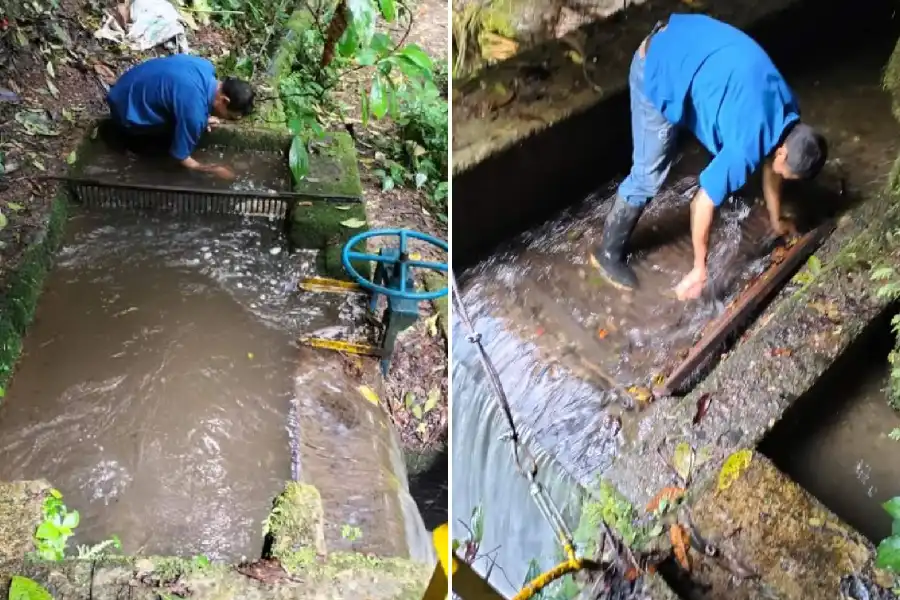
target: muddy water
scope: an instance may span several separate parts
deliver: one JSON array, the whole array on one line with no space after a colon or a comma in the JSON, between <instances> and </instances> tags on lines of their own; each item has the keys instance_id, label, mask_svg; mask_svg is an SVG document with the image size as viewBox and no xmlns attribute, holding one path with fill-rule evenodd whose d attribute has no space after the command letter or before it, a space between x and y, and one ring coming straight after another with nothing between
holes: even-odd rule
<instances>
[{"instance_id":1,"label":"muddy water","mask_svg":"<svg viewBox=\"0 0 900 600\"><path fill-rule=\"evenodd\" d=\"M63 492L68 505L82 512L76 543L95 543L116 533L128 552L189 555L202 553L221 560L260 556L262 524L273 499L296 469L292 455L296 434L290 426L297 357L293 332L329 328L354 320L355 307L347 300L293 294L298 276L311 272L312 257L286 257L274 226L257 222L172 220L125 214L75 216L24 345L24 355L0 411L0 480L45 477Z\"/></svg>"},{"instance_id":2,"label":"muddy water","mask_svg":"<svg viewBox=\"0 0 900 600\"><path fill-rule=\"evenodd\" d=\"M553 459L540 475L555 497L570 498L572 511L580 499L579 485L589 486L652 419L665 419L665 411L625 412L617 395L609 393L610 382L646 385L685 351L709 321L766 263L760 257L767 248L764 217L753 189L720 212L711 244L710 271L714 284L701 301L684 305L671 298L670 289L690 267L687 205L698 173L706 161L705 153L688 144L665 190L648 209L632 241L633 263L641 281L641 291L624 295L606 287L587 262L587 251L600 237L603 219L617 182L598 184L598 192L551 222L526 233L461 278L465 300L505 386L515 418L535 448L542 448ZM454 440L485 440L482 445L454 445L454 515L468 515L475 505L493 506L503 514L485 518L485 538L502 545L497 562L519 586L530 557L537 557L549 568L554 540L541 519L525 517L533 512L531 499L509 483L512 475L498 475L497 469L508 469L508 447L497 439L505 429L499 419L478 418L490 394L476 356L457 322L454 343ZM823 128L829 138L833 160L830 170L846 176L848 188L866 193L878 188L898 149L898 131L878 80L892 46L878 42L841 62L789 78L801 98L805 118ZM830 188L820 192L808 187L791 189L787 200L801 221L810 221L835 208ZM810 479L823 476L812 462L805 465ZM454 522L454 537L465 537L466 529ZM860 472L873 478L879 469L862 466ZM496 574L491 581L509 591L504 578ZM832 186L837 178L823 178L823 186ZM875 412L862 422L878 420Z\"/></svg>"},{"instance_id":3,"label":"muddy water","mask_svg":"<svg viewBox=\"0 0 900 600\"><path fill-rule=\"evenodd\" d=\"M761 450L771 456L778 467L807 489L828 507L876 544L891 534L891 520L881 507L882 503L900 494L900 441L890 440L889 433L900 428L900 413L889 406L887 392L889 369L886 359L892 341L883 335L855 355L836 364L833 372L828 373L806 398L801 399L803 405L777 427L761 446ZM882 332L888 332L888 326L884 322Z\"/></svg>"},{"instance_id":4,"label":"muddy water","mask_svg":"<svg viewBox=\"0 0 900 600\"><path fill-rule=\"evenodd\" d=\"M140 185L163 185L179 187L196 187L245 191L290 191L290 175L286 161L279 153L247 150L236 151L219 147L199 147L192 156L201 163L226 165L234 171L236 179L229 182L208 174L187 170L162 152L144 156L114 149L98 138L92 145L91 154L86 160L80 176L97 180Z\"/></svg>"}]
</instances>

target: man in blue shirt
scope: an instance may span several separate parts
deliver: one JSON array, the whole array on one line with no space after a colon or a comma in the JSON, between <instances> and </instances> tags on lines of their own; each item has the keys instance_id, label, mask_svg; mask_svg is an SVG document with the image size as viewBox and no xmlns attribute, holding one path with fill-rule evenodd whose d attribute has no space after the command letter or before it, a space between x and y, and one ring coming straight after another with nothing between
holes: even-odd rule
<instances>
[{"instance_id":1,"label":"man in blue shirt","mask_svg":"<svg viewBox=\"0 0 900 600\"><path fill-rule=\"evenodd\" d=\"M152 138L164 137L169 144L169 154L186 168L212 174L231 180L235 175L225 166L202 164L191 157L204 131L221 119L238 119L249 114L253 110L254 92L249 83L233 78L227 78L223 81L217 81L214 65L206 59L189 55L180 54L148 60L135 66L122 75L109 91L107 98L112 120L132 147L146 147Z\"/></svg>"},{"instance_id":2,"label":"man in blue shirt","mask_svg":"<svg viewBox=\"0 0 900 600\"><path fill-rule=\"evenodd\" d=\"M591 253L591 261L612 284L621 289L636 289L638 282L632 269L626 264L625 246L647 202L658 192L667 177L676 152L676 128L688 129L715 156L699 177L699 189L691 204L691 231L694 254L694 267L674 290L681 301L699 297L708 278L706 264L709 234L715 210L725 199L742 188L753 173L762 167L762 186L772 228L778 236L795 232L792 224L780 216L782 181L814 178L822 168L828 155L824 138L800 120L800 111L796 98L766 53L754 40L736 28L704 15L674 14L666 24L658 24L635 53L629 77L634 152L631 172L621 185L606 222L601 245Z\"/></svg>"}]
</instances>

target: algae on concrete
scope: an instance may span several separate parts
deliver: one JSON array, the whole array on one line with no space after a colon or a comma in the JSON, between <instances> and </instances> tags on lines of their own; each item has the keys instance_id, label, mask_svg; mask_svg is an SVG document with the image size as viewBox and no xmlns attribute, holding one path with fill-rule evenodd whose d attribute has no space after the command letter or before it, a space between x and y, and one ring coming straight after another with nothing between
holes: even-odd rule
<instances>
[{"instance_id":1,"label":"algae on concrete","mask_svg":"<svg viewBox=\"0 0 900 600\"><path fill-rule=\"evenodd\" d=\"M884 86L891 96L892 102L893 113L896 119L900 122L900 41L899 39L885 68L883 79Z\"/></svg>"},{"instance_id":2,"label":"algae on concrete","mask_svg":"<svg viewBox=\"0 0 900 600\"><path fill-rule=\"evenodd\" d=\"M318 557L326 556L324 529L324 511L320 494L314 486L289 481L284 491L276 500L272 511L266 521L266 535L270 542L268 555L279 560L284 568L290 573L295 573L299 570L314 565Z\"/></svg>"},{"instance_id":3,"label":"algae on concrete","mask_svg":"<svg viewBox=\"0 0 900 600\"><path fill-rule=\"evenodd\" d=\"M63 193L52 201L49 215L44 228L36 238L30 242L19 265L12 269L5 281L6 286L0 293L0 389L5 389L21 352L22 338L33 317L44 281L53 261L53 256L61 240L67 214L67 199Z\"/></svg>"}]
</instances>

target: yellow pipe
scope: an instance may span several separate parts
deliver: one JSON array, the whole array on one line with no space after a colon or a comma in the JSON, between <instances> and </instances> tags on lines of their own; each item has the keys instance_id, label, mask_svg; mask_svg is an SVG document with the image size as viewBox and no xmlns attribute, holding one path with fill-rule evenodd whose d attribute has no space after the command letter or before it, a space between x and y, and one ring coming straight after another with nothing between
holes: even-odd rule
<instances>
[{"instance_id":1,"label":"yellow pipe","mask_svg":"<svg viewBox=\"0 0 900 600\"><path fill-rule=\"evenodd\" d=\"M517 594L513 598L513 600L529 600L554 581L566 575L580 570L583 565L582 561L574 556L574 552L572 552L567 560L559 564L550 570L536 577L530 582Z\"/></svg>"}]
</instances>

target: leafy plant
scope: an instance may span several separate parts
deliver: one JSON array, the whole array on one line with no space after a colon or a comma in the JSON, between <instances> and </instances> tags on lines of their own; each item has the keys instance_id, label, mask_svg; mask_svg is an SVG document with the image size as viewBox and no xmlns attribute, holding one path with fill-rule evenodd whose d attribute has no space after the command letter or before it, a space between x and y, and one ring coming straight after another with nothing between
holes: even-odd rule
<instances>
[{"instance_id":1,"label":"leafy plant","mask_svg":"<svg viewBox=\"0 0 900 600\"><path fill-rule=\"evenodd\" d=\"M13 576L10 587L8 600L53 600L52 595L44 588L39 584L31 579L19 576Z\"/></svg>"},{"instance_id":2,"label":"leafy plant","mask_svg":"<svg viewBox=\"0 0 900 600\"><path fill-rule=\"evenodd\" d=\"M896 410L900 410L900 314L893 316L890 323L892 332L898 341L894 348L888 355L888 362L891 366L888 390L888 402ZM870 274L870 279L881 284L876 291L876 296L889 302L893 302L900 299L900 277L894 267L882 265L874 267ZM894 242L895 234L890 234L888 238L889 245Z\"/></svg>"},{"instance_id":3,"label":"leafy plant","mask_svg":"<svg viewBox=\"0 0 900 600\"><path fill-rule=\"evenodd\" d=\"M880 543L877 549L876 562L877 567L889 570L900 575L900 496L893 498L882 505L885 510L892 518L892 535L887 538Z\"/></svg>"},{"instance_id":4,"label":"leafy plant","mask_svg":"<svg viewBox=\"0 0 900 600\"><path fill-rule=\"evenodd\" d=\"M87 560L99 558L106 555L109 548L115 548L120 551L122 547L120 540L117 536L113 536L112 538L92 546L80 545L77 548L77 558Z\"/></svg>"},{"instance_id":5,"label":"leafy plant","mask_svg":"<svg viewBox=\"0 0 900 600\"><path fill-rule=\"evenodd\" d=\"M343 524L341 534L342 538L348 541L353 542L361 538L362 532L360 528L355 526L352 526L348 524Z\"/></svg>"},{"instance_id":6,"label":"leafy plant","mask_svg":"<svg viewBox=\"0 0 900 600\"><path fill-rule=\"evenodd\" d=\"M73 535L73 530L79 523L80 519L78 511L68 511L62 500L62 495L57 489L52 489L43 504L42 510L43 514L43 521L38 527L34 535L37 553L42 559L56 561L63 560L68 539Z\"/></svg>"}]
</instances>

